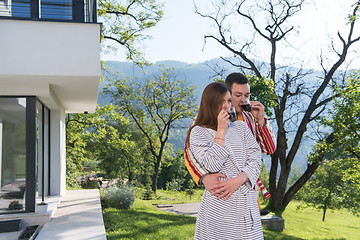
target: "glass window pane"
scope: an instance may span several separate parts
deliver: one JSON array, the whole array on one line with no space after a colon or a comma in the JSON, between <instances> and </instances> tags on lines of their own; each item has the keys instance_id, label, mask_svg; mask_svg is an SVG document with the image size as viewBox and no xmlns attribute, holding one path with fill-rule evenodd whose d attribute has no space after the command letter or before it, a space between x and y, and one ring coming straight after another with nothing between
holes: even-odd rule
<instances>
[{"instance_id":1,"label":"glass window pane","mask_svg":"<svg viewBox=\"0 0 360 240\"><path fill-rule=\"evenodd\" d=\"M42 176L43 168L43 160L42 162L43 156L43 150L42 152L43 146L43 116L42 105L41 103L37 101L36 108L36 121L37 121L36 125L37 129L36 134L37 135L36 140L36 149L37 174L36 197L41 196L42 196L42 187L43 183L42 179L43 175Z\"/></svg>"},{"instance_id":2,"label":"glass window pane","mask_svg":"<svg viewBox=\"0 0 360 240\"><path fill-rule=\"evenodd\" d=\"M36 154L37 160L37 186L36 191L37 189L36 196L39 197L43 202L45 199L45 197L49 195L49 136L49 111L41 102L37 101L36 109L37 125L37 135L36 146L37 150Z\"/></svg>"},{"instance_id":3,"label":"glass window pane","mask_svg":"<svg viewBox=\"0 0 360 240\"><path fill-rule=\"evenodd\" d=\"M49 183L49 172L50 168L49 153L49 139L50 135L49 131L50 111L45 106L44 113L44 196L48 196L50 194Z\"/></svg>"},{"instance_id":4,"label":"glass window pane","mask_svg":"<svg viewBox=\"0 0 360 240\"><path fill-rule=\"evenodd\" d=\"M68 20L72 20L72 0L43 0L45 1L41 1L41 18L46 19Z\"/></svg>"},{"instance_id":5,"label":"glass window pane","mask_svg":"<svg viewBox=\"0 0 360 240\"><path fill-rule=\"evenodd\" d=\"M0 213L23 210L25 205L24 199L26 186L25 187L26 173L26 98L0 98L0 177Z\"/></svg>"},{"instance_id":6,"label":"glass window pane","mask_svg":"<svg viewBox=\"0 0 360 240\"><path fill-rule=\"evenodd\" d=\"M11 3L11 13L13 17L21 17L30 18L30 0L12 0Z\"/></svg>"}]
</instances>

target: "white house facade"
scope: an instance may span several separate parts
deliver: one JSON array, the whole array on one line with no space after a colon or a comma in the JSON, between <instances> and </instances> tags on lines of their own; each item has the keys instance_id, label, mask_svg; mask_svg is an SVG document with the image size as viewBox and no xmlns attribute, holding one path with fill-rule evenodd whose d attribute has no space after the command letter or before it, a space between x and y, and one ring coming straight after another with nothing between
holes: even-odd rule
<instances>
[{"instance_id":1,"label":"white house facade","mask_svg":"<svg viewBox=\"0 0 360 240\"><path fill-rule=\"evenodd\" d=\"M0 152L0 214L7 214L15 212L35 212L36 198L50 196L64 196L66 189L66 161L65 117L67 113L75 113L94 112L96 107L100 77L100 38L101 24L97 24L96 11L96 0L4 0L0 0ZM15 206L10 206L13 201L20 203Z\"/></svg>"}]
</instances>

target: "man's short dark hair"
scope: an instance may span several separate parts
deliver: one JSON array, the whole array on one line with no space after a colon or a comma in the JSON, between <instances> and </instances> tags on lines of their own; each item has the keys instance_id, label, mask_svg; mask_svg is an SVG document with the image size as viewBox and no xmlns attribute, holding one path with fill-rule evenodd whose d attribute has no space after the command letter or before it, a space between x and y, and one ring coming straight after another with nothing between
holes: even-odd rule
<instances>
[{"instance_id":1,"label":"man's short dark hair","mask_svg":"<svg viewBox=\"0 0 360 240\"><path fill-rule=\"evenodd\" d=\"M243 74L235 72L228 75L225 80L225 83L231 88L234 83L241 84L249 84L249 81L247 77Z\"/></svg>"}]
</instances>

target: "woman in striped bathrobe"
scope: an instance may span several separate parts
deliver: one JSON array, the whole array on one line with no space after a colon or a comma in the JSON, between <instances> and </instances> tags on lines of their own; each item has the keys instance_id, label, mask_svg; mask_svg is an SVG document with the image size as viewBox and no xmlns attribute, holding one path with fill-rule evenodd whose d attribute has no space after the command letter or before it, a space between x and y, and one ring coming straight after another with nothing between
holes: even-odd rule
<instances>
[{"instance_id":1,"label":"woman in striped bathrobe","mask_svg":"<svg viewBox=\"0 0 360 240\"><path fill-rule=\"evenodd\" d=\"M193 126L189 129L187 138L190 150L194 156L205 169L212 173L220 172L227 176L227 183L231 192L221 195L215 196L205 189L202 200L197 219L195 233L195 239L263 239L260 216L257 204L257 191L255 191L256 182L261 170L261 151L252 133L245 123L241 121L230 122L229 117L228 110L231 104L231 95L229 89L225 84L215 82L208 85L204 91L202 97L198 115Z\"/></svg>"}]
</instances>

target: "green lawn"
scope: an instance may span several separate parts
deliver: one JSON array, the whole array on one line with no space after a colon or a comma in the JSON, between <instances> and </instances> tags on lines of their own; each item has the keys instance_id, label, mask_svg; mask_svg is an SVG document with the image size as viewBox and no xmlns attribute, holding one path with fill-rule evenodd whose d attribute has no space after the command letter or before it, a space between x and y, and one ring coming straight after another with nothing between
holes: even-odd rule
<instances>
[{"instance_id":1,"label":"green lawn","mask_svg":"<svg viewBox=\"0 0 360 240\"><path fill-rule=\"evenodd\" d=\"M201 197L202 190L198 189L190 201L189 197L184 193L162 191L158 190L157 199L151 200L141 200L137 198L133 207L129 210L118 210L113 208L103 209L104 222L108 239L134 239L138 240L145 239L184 239L193 239L196 218L189 216L182 216L161 211L154 206L155 204L195 202L199 202ZM270 240L277 240L320 239L324 240L347 239L360 239L360 218L351 214L344 210L334 211L328 210L325 222L322 222L322 212L313 208L297 209L298 202L292 201L282 215L285 220L285 231L279 232L264 229L264 238Z\"/></svg>"},{"instance_id":2,"label":"green lawn","mask_svg":"<svg viewBox=\"0 0 360 240\"><path fill-rule=\"evenodd\" d=\"M275 232L265 230L265 237L269 233L269 239L325 239L329 240L342 239L360 239L360 217L352 215L352 214L345 210L338 210L334 211L330 210L327 211L325 221L322 221L322 211L312 208L302 208L298 210L296 209L300 202L292 201L282 215L285 221L285 229L281 234L294 237L295 238L289 238L275 237L279 235L271 236Z\"/></svg>"},{"instance_id":3,"label":"green lawn","mask_svg":"<svg viewBox=\"0 0 360 240\"><path fill-rule=\"evenodd\" d=\"M144 239L155 239L162 240L167 239L180 240L193 239L194 229L196 218L189 216L184 216L168 213L157 209L150 201L136 200L134 206L129 210L119 210L112 208L110 208L103 210L103 216L108 240L127 239L141 240Z\"/></svg>"},{"instance_id":4,"label":"green lawn","mask_svg":"<svg viewBox=\"0 0 360 240\"><path fill-rule=\"evenodd\" d=\"M153 204L172 204L183 203L200 202L203 194L203 189L197 188L196 187L194 195L190 196L184 192L173 191L157 190L157 192L156 197L149 201ZM144 190L142 189L136 189L136 199L140 198Z\"/></svg>"}]
</instances>

